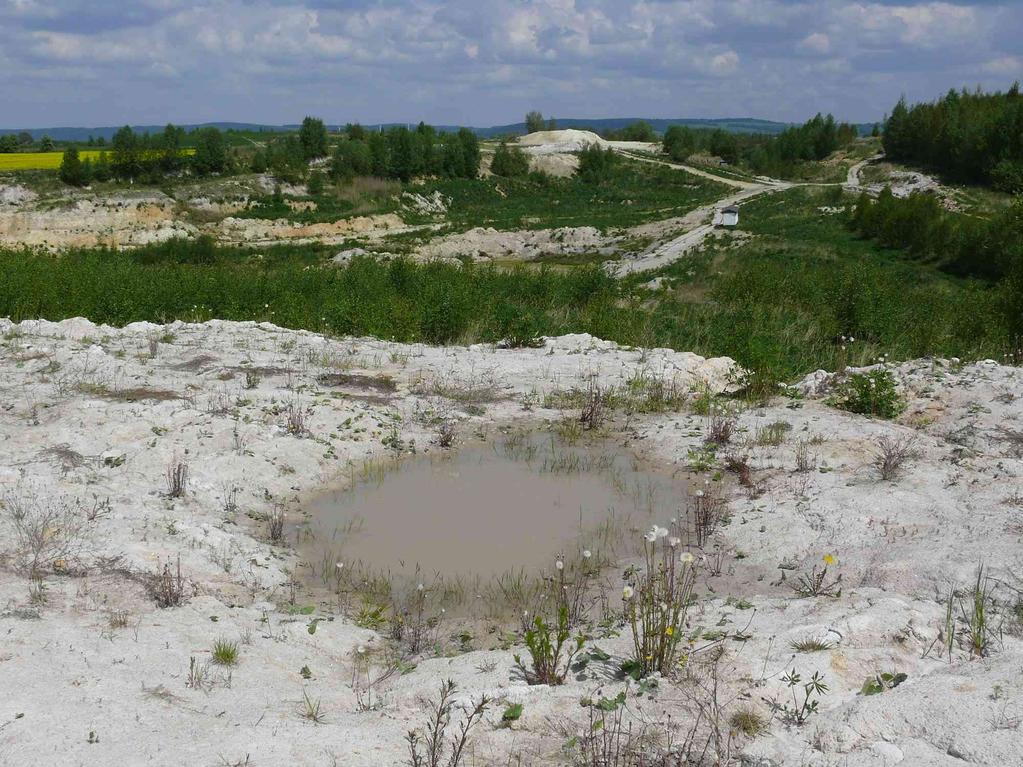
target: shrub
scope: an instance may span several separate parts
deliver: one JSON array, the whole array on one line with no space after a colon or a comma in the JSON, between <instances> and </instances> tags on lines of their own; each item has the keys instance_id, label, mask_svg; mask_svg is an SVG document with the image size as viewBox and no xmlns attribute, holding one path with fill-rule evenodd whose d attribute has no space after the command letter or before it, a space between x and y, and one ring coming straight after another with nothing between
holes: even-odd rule
<instances>
[{"instance_id":1,"label":"shrub","mask_svg":"<svg viewBox=\"0 0 1023 767\"><path fill-rule=\"evenodd\" d=\"M905 402L898 392L895 377L887 370L874 370L867 373L851 375L841 386L830 402L833 406L850 412L888 419L896 418L905 409Z\"/></svg>"},{"instance_id":2,"label":"shrub","mask_svg":"<svg viewBox=\"0 0 1023 767\"><path fill-rule=\"evenodd\" d=\"M627 584L623 591L626 618L632 630L634 655L626 670L638 678L656 672L667 674L673 669L679 657L687 613L692 597L695 575L692 553L678 553L679 538L665 528L654 526L644 537L644 569L632 568L626 573Z\"/></svg>"},{"instance_id":3,"label":"shrub","mask_svg":"<svg viewBox=\"0 0 1023 767\"><path fill-rule=\"evenodd\" d=\"M528 668L519 655L515 655L515 663L530 684L560 685L564 683L573 659L583 646L586 637L581 634L570 640L569 611L567 606L563 605L558 609L557 626L552 628L540 615L534 618L533 626L525 632L525 643L530 654L531 664Z\"/></svg>"},{"instance_id":4,"label":"shrub","mask_svg":"<svg viewBox=\"0 0 1023 767\"><path fill-rule=\"evenodd\" d=\"M618 162L618 158L613 149L603 149L597 144L591 144L579 154L579 163L577 174L581 180L587 183L596 184L606 182L612 177L614 169Z\"/></svg>"},{"instance_id":5,"label":"shrub","mask_svg":"<svg viewBox=\"0 0 1023 767\"><path fill-rule=\"evenodd\" d=\"M915 452L914 447L915 438L911 436L900 439L885 436L878 439L877 450L874 455L873 464L878 471L882 480L891 481L897 478L905 461L913 456Z\"/></svg>"},{"instance_id":6,"label":"shrub","mask_svg":"<svg viewBox=\"0 0 1023 767\"><path fill-rule=\"evenodd\" d=\"M217 665L232 666L237 663L239 654L238 642L232 642L221 637L214 642L211 652L212 659Z\"/></svg>"},{"instance_id":7,"label":"shrub","mask_svg":"<svg viewBox=\"0 0 1023 767\"><path fill-rule=\"evenodd\" d=\"M482 720L483 716L491 701L485 695L475 702L470 702L465 718L454 735L449 737L447 732L455 706L454 696L456 689L455 683L449 680L441 684L439 699L432 707L432 713L422 729L408 731L406 738L409 750L409 760L405 763L411 767L459 767L471 732Z\"/></svg>"},{"instance_id":8,"label":"shrub","mask_svg":"<svg viewBox=\"0 0 1023 767\"><path fill-rule=\"evenodd\" d=\"M506 177L523 177L529 174L529 157L518 147L510 146L502 142L496 151L491 164L490 169L493 174Z\"/></svg>"}]
</instances>

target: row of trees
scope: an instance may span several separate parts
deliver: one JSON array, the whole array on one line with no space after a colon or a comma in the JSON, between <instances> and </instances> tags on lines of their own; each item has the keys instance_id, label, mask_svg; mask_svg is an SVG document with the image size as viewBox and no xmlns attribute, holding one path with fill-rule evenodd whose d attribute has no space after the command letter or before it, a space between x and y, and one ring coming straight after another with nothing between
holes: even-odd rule
<instances>
[{"instance_id":1,"label":"row of trees","mask_svg":"<svg viewBox=\"0 0 1023 767\"><path fill-rule=\"evenodd\" d=\"M885 122L883 140L884 149L889 159L933 168L950 179L968 183L989 184L1009 193L1023 192L1023 99L1018 81L1005 93L951 91L941 100L907 106L905 98L900 99Z\"/></svg>"},{"instance_id":2,"label":"row of trees","mask_svg":"<svg viewBox=\"0 0 1023 767\"><path fill-rule=\"evenodd\" d=\"M1023 266L1023 198L1019 198L1010 206L990 220L948 212L934 195L917 193L905 198L896 198L887 188L875 200L865 193L861 195L852 210L849 221L850 228L862 236L873 239L884 246L904 250L919 259L938 263L946 270L959 275L995 279L1005 277L1018 261Z\"/></svg>"},{"instance_id":3,"label":"row of trees","mask_svg":"<svg viewBox=\"0 0 1023 767\"><path fill-rule=\"evenodd\" d=\"M119 180L158 183L166 176L188 171L201 176L225 172L229 166L229 156L223 134L216 127L203 127L187 133L182 128L169 124L158 134L136 133L129 125L119 129L111 139L109 151L102 151L94 161L91 157L82 158L77 147L72 145L65 149L59 172L60 178L68 184L79 186L87 185L93 181Z\"/></svg>"},{"instance_id":4,"label":"row of trees","mask_svg":"<svg viewBox=\"0 0 1023 767\"><path fill-rule=\"evenodd\" d=\"M440 133L433 127L422 122L414 129L410 130L404 126L394 127L384 131L367 131L359 125L349 126L335 149L330 165L331 175L337 180L362 175L369 175L406 181L419 175L432 175L453 178L474 178L478 176L480 164L480 150L478 138L471 130L464 128L455 133Z\"/></svg>"},{"instance_id":5,"label":"row of trees","mask_svg":"<svg viewBox=\"0 0 1023 767\"><path fill-rule=\"evenodd\" d=\"M730 164L744 163L757 173L780 176L788 176L799 163L822 160L835 151L851 143L858 135L857 127L847 123L838 123L832 115L818 115L800 126L793 126L774 136L759 134L742 134L729 132L722 129L695 129L684 126L670 126L662 139L664 151L675 161L684 161L694 153L705 152L718 157Z\"/></svg>"},{"instance_id":6,"label":"row of trees","mask_svg":"<svg viewBox=\"0 0 1023 767\"><path fill-rule=\"evenodd\" d=\"M54 151L54 140L45 134L41 139L35 147L36 142L28 132L23 131L16 134L7 134L0 136L0 153L14 153L20 151L29 151L33 149L43 152Z\"/></svg>"}]
</instances>

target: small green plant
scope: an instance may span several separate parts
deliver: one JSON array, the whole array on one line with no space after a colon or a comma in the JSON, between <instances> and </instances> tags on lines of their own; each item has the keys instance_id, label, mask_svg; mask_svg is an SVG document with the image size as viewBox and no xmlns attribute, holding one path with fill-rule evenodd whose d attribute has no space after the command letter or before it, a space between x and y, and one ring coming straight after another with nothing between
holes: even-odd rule
<instances>
[{"instance_id":1,"label":"small green plant","mask_svg":"<svg viewBox=\"0 0 1023 767\"><path fill-rule=\"evenodd\" d=\"M233 666L238 662L239 654L239 647L237 642L233 642L223 638L219 638L214 643L211 651L212 661L218 665L227 666Z\"/></svg>"},{"instance_id":2,"label":"small green plant","mask_svg":"<svg viewBox=\"0 0 1023 767\"><path fill-rule=\"evenodd\" d=\"M567 605L563 605L558 609L557 627L552 627L540 616L535 616L532 627L525 632L525 642L530 654L531 664L527 667L519 655L515 654L515 663L530 684L562 685L564 682L574 657L582 648L586 638L581 634L570 639L569 612Z\"/></svg>"},{"instance_id":3,"label":"small green plant","mask_svg":"<svg viewBox=\"0 0 1023 767\"><path fill-rule=\"evenodd\" d=\"M837 598L841 595L841 584L842 578L841 574L830 580L828 576L829 567L835 564L835 557L829 553L823 556L823 566L814 565L809 573L804 573L799 576L793 587L797 594L802 597L810 597L825 596Z\"/></svg>"},{"instance_id":4,"label":"small green plant","mask_svg":"<svg viewBox=\"0 0 1023 767\"><path fill-rule=\"evenodd\" d=\"M508 705L502 714L501 720L502 726L508 727L509 726L520 719L523 712L523 704L518 703Z\"/></svg>"},{"instance_id":5,"label":"small green plant","mask_svg":"<svg viewBox=\"0 0 1023 767\"><path fill-rule=\"evenodd\" d=\"M783 421L777 421L757 429L755 437L755 441L757 445L766 446L779 446L784 442L786 435L792 428L790 423Z\"/></svg>"},{"instance_id":6,"label":"small green plant","mask_svg":"<svg viewBox=\"0 0 1023 767\"><path fill-rule=\"evenodd\" d=\"M808 653L825 651L831 649L833 645L830 641L816 637L812 636L790 642L790 646L794 651Z\"/></svg>"},{"instance_id":7,"label":"small green plant","mask_svg":"<svg viewBox=\"0 0 1023 767\"><path fill-rule=\"evenodd\" d=\"M729 720L729 725L736 731L750 738L755 738L767 732L769 725L768 720L762 714L752 707L742 707L733 712Z\"/></svg>"},{"instance_id":8,"label":"small green plant","mask_svg":"<svg viewBox=\"0 0 1023 767\"><path fill-rule=\"evenodd\" d=\"M359 627L374 630L378 630L382 628L386 622L384 615L385 609L383 606L368 605L363 605L359 610L354 619L354 623Z\"/></svg>"},{"instance_id":9,"label":"small green plant","mask_svg":"<svg viewBox=\"0 0 1023 767\"><path fill-rule=\"evenodd\" d=\"M907 674L900 672L882 672L866 678L866 679L860 690L861 694L868 696L878 694L894 688L903 682L908 678Z\"/></svg>"},{"instance_id":10,"label":"small green plant","mask_svg":"<svg viewBox=\"0 0 1023 767\"><path fill-rule=\"evenodd\" d=\"M835 394L829 401L833 406L850 412L888 419L896 418L905 408L905 401L898 392L895 377L888 370L874 370L869 372L850 375Z\"/></svg>"},{"instance_id":11,"label":"small green plant","mask_svg":"<svg viewBox=\"0 0 1023 767\"><path fill-rule=\"evenodd\" d=\"M625 616L632 629L634 653L628 672L638 679L656 672L667 675L678 661L684 635L686 616L692 597L695 580L694 557L688 552L678 554L679 536L664 528L654 526L644 536L644 569L630 568L626 574L627 582L623 590Z\"/></svg>"},{"instance_id":12,"label":"small green plant","mask_svg":"<svg viewBox=\"0 0 1023 767\"><path fill-rule=\"evenodd\" d=\"M994 604L992 594L993 586L990 580L985 574L983 564L978 569L974 585L967 599L960 601L960 608L964 625L963 638L972 657L983 657L989 654L991 646L998 633L993 624L991 610Z\"/></svg>"},{"instance_id":13,"label":"small green plant","mask_svg":"<svg viewBox=\"0 0 1023 767\"><path fill-rule=\"evenodd\" d=\"M829 688L820 672L814 672L809 681L803 682L799 673L794 668L781 678L791 693L792 699L791 705L786 703L781 706L781 710L790 723L801 726L818 710L819 698L828 692Z\"/></svg>"},{"instance_id":14,"label":"small green plant","mask_svg":"<svg viewBox=\"0 0 1023 767\"><path fill-rule=\"evenodd\" d=\"M315 724L321 724L325 722L325 714L322 709L321 703L321 699L313 700L309 695L308 691L303 690L303 700L301 704L299 713L301 717Z\"/></svg>"}]
</instances>

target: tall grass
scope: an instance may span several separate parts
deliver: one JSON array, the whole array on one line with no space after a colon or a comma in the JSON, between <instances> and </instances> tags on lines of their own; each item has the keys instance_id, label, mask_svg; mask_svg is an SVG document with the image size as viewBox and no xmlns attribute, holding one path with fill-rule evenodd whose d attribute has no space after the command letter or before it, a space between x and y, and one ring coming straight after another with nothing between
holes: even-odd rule
<instances>
[{"instance_id":1,"label":"tall grass","mask_svg":"<svg viewBox=\"0 0 1023 767\"><path fill-rule=\"evenodd\" d=\"M894 360L936 355L964 358L1001 357L1010 334L998 291L982 283L953 278L856 237L844 227L842 215L820 215L821 197L799 190L748 204L743 224L759 236L740 247L710 248L660 272L675 288L653 293L643 287L649 275L618 281L593 266L570 270L500 269L489 266L355 259L344 267L323 266L324 249L313 246L285 246L263 251L218 247L208 240L170 242L133 251L79 250L59 256L23 251L0 251L0 317L60 319L77 316L118 326L135 321L255 320L334 334L368 335L405 342L457 343L585 332L624 344L669 347L709 356L728 355L752 370L762 391L817 368L835 369L846 357L851 365L869 363L882 353ZM842 352L841 336L855 336L856 346Z\"/></svg>"}]
</instances>

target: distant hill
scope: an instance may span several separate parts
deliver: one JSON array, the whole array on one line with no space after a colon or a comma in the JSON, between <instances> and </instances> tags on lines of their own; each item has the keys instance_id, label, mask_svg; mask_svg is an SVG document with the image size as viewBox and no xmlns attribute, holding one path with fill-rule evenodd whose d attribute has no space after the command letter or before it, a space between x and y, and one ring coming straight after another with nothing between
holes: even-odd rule
<instances>
[{"instance_id":1,"label":"distant hill","mask_svg":"<svg viewBox=\"0 0 1023 767\"><path fill-rule=\"evenodd\" d=\"M713 119L695 118L662 119L642 118L612 118L580 119L556 118L557 128L577 128L597 132L620 129L641 119L650 124L660 134L673 124L696 128L721 129L738 133L777 134L793 124L752 118L719 118ZM89 137L110 139L121 126L104 126L100 127L65 127L0 129L0 135L27 132L36 140L46 135L57 141L86 141ZM250 133L294 131L298 129L298 124L271 125L235 122L212 122L208 123L181 125L187 130L211 126L219 129ZM471 129L483 138L526 133L525 122ZM137 125L132 127L137 133L157 133L163 130L164 125ZM861 135L869 133L874 124L867 123L858 125ZM437 129L444 132L458 131L459 126L438 125ZM402 123L364 125L368 128L388 128ZM329 125L328 129L333 132L343 129L344 125Z\"/></svg>"}]
</instances>

